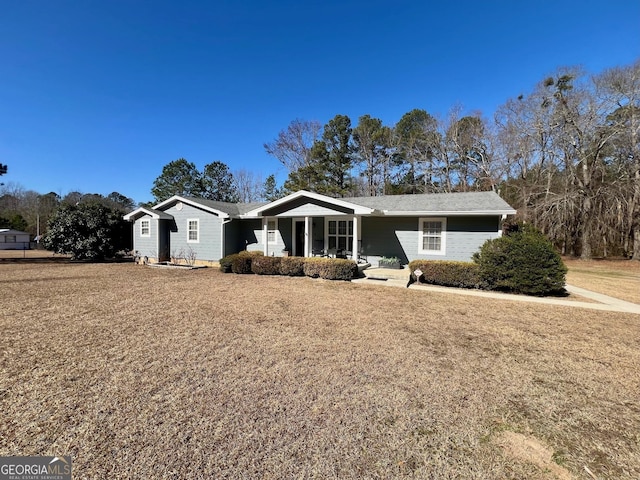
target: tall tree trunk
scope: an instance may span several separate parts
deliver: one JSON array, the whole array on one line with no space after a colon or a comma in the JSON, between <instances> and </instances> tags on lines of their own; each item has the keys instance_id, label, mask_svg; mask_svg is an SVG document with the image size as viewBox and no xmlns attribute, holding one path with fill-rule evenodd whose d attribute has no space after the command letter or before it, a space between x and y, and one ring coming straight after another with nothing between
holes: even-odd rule
<instances>
[{"instance_id":1,"label":"tall tree trunk","mask_svg":"<svg viewBox=\"0 0 640 480\"><path fill-rule=\"evenodd\" d=\"M580 228L580 249L581 251L580 258L584 260L592 258L592 253L590 233L592 232L593 221L592 218L592 202L589 195L585 194L582 201L582 210L580 214L582 220Z\"/></svg>"}]
</instances>

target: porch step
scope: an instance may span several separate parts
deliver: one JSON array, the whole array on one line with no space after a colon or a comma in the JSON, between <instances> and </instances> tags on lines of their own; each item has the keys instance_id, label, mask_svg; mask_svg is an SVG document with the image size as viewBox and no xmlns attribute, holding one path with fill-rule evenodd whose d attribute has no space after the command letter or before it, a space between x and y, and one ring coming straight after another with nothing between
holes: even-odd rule
<instances>
[{"instance_id":1,"label":"porch step","mask_svg":"<svg viewBox=\"0 0 640 480\"><path fill-rule=\"evenodd\" d=\"M407 280L409 275L409 268L396 269L392 269L376 267L371 267L364 270L363 272L366 278L370 279L381 280Z\"/></svg>"}]
</instances>

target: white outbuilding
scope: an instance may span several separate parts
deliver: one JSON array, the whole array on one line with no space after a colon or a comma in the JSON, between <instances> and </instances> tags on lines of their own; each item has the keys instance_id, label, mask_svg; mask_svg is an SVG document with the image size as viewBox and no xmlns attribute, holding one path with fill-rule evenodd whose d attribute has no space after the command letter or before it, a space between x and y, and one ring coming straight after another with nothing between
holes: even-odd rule
<instances>
[{"instance_id":1,"label":"white outbuilding","mask_svg":"<svg viewBox=\"0 0 640 480\"><path fill-rule=\"evenodd\" d=\"M24 250L30 248L30 235L26 232L19 231L11 229L0 229L0 250Z\"/></svg>"}]
</instances>

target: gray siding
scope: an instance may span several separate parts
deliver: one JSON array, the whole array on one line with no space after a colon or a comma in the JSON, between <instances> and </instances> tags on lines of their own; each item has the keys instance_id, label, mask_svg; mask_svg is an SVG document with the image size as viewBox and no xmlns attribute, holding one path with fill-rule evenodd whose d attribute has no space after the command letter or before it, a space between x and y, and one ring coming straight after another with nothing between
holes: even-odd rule
<instances>
[{"instance_id":1,"label":"gray siding","mask_svg":"<svg viewBox=\"0 0 640 480\"><path fill-rule=\"evenodd\" d=\"M133 237L134 251L138 251L141 256L145 256L151 258L156 258L160 253L158 250L158 243L159 227L158 220L156 220L147 215L138 218L134 223L133 230ZM143 237L140 235L141 227L141 220L150 220L150 237Z\"/></svg>"},{"instance_id":2,"label":"gray siding","mask_svg":"<svg viewBox=\"0 0 640 480\"><path fill-rule=\"evenodd\" d=\"M473 255L486 240L498 237L499 217L448 217L447 222L445 255L428 255L419 253L419 217L398 217L390 218L362 217L362 249L369 262L376 266L380 257L399 257L403 263L418 259L470 261Z\"/></svg>"},{"instance_id":3,"label":"gray siding","mask_svg":"<svg viewBox=\"0 0 640 480\"><path fill-rule=\"evenodd\" d=\"M292 228L293 222L291 218L278 218L278 227L280 235L279 235L282 246L279 251L275 251L275 256L282 256L282 249L286 249L290 254L293 250L292 239Z\"/></svg>"},{"instance_id":4,"label":"gray siding","mask_svg":"<svg viewBox=\"0 0 640 480\"><path fill-rule=\"evenodd\" d=\"M164 211L174 217L174 222L170 225L169 244L171 257L182 251L186 253L191 250L195 252L197 260L212 261L216 261L221 258L222 246L222 219L210 212L199 209L185 203L182 210L177 210L174 206ZM187 240L189 219L199 219L199 242L188 242Z\"/></svg>"},{"instance_id":5,"label":"gray siding","mask_svg":"<svg viewBox=\"0 0 640 480\"><path fill-rule=\"evenodd\" d=\"M240 231L238 251L246 250L251 251L263 251L262 236L262 219L256 219L254 220L240 220Z\"/></svg>"},{"instance_id":6,"label":"gray siding","mask_svg":"<svg viewBox=\"0 0 640 480\"><path fill-rule=\"evenodd\" d=\"M279 206L268 209L263 212L264 217L284 215L289 217L296 216L318 216L329 215L352 214L353 210L348 209L344 207L314 199L310 199L306 198L298 198L285 203Z\"/></svg>"},{"instance_id":7,"label":"gray siding","mask_svg":"<svg viewBox=\"0 0 640 480\"><path fill-rule=\"evenodd\" d=\"M229 223L227 223L222 227L224 231L224 240L225 240L223 256L229 255L234 253L238 253L242 248L238 245L240 245L240 240L241 220L234 220Z\"/></svg>"}]
</instances>

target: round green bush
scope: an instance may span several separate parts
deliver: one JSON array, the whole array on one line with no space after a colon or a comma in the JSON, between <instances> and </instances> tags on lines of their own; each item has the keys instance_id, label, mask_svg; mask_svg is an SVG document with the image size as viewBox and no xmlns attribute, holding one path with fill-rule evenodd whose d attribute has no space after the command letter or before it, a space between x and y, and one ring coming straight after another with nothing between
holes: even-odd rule
<instances>
[{"instance_id":1,"label":"round green bush","mask_svg":"<svg viewBox=\"0 0 640 480\"><path fill-rule=\"evenodd\" d=\"M489 289L542 296L563 293L567 269L560 256L554 249L550 241L539 231L530 225L519 224L511 231L499 238L487 241L474 256L474 260L479 266L479 273L482 283Z\"/></svg>"}]
</instances>

